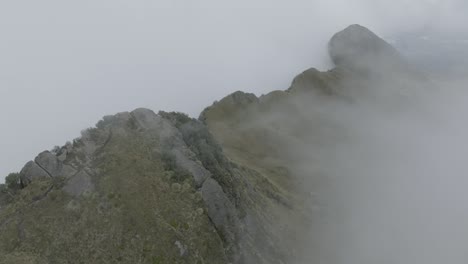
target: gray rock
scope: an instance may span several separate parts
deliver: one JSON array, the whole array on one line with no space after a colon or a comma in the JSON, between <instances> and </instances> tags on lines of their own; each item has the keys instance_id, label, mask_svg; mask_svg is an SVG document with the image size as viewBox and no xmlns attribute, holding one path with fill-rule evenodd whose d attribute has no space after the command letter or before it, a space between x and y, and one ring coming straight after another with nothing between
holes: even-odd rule
<instances>
[{"instance_id":1,"label":"gray rock","mask_svg":"<svg viewBox=\"0 0 468 264\"><path fill-rule=\"evenodd\" d=\"M43 151L45 152L40 153L35 159L36 164L38 165L46 171L51 177L55 177L59 175L62 170L62 164L55 155L48 151Z\"/></svg>"},{"instance_id":2,"label":"gray rock","mask_svg":"<svg viewBox=\"0 0 468 264\"><path fill-rule=\"evenodd\" d=\"M202 112L199 117L199 121L205 122L209 113L213 111L216 112L216 108L224 113L220 116L226 117L232 115L239 114L239 110L242 110L256 104L260 102L259 98L254 94L250 93L246 93L241 91L237 91L225 97L218 102L214 102L212 106L208 107L204 110Z\"/></svg>"},{"instance_id":3,"label":"gray rock","mask_svg":"<svg viewBox=\"0 0 468 264\"><path fill-rule=\"evenodd\" d=\"M71 143L72 142L67 142L64 146L60 148L56 155L59 161L63 162L67 159L68 153L72 151L73 147Z\"/></svg>"},{"instance_id":4,"label":"gray rock","mask_svg":"<svg viewBox=\"0 0 468 264\"><path fill-rule=\"evenodd\" d=\"M94 185L89 174L84 171L81 171L68 180L66 184L63 188L64 191L69 194L76 197L81 195L85 193L86 192L94 191L95 186Z\"/></svg>"},{"instance_id":5,"label":"gray rock","mask_svg":"<svg viewBox=\"0 0 468 264\"><path fill-rule=\"evenodd\" d=\"M365 27L358 25L352 25L341 31L335 34L331 39L328 45L330 55L333 61L337 66L341 66L355 68L365 68L369 69L373 67L379 67L385 65L390 65L402 63L404 61L396 49Z\"/></svg>"},{"instance_id":6,"label":"gray rock","mask_svg":"<svg viewBox=\"0 0 468 264\"><path fill-rule=\"evenodd\" d=\"M236 231L238 227L238 219L235 207L224 192L221 186L212 178L208 178L204 183L201 189L202 197L204 201L207 208L207 212L209 217L215 226L217 230L221 232L225 240L229 243L234 243L236 240Z\"/></svg>"},{"instance_id":7,"label":"gray rock","mask_svg":"<svg viewBox=\"0 0 468 264\"><path fill-rule=\"evenodd\" d=\"M71 166L65 165L61 162L57 156L48 151L43 151L45 152L40 153L35 159L36 164L39 166L49 174L49 176L54 177L63 177L68 178L75 174L77 172Z\"/></svg>"},{"instance_id":8,"label":"gray rock","mask_svg":"<svg viewBox=\"0 0 468 264\"><path fill-rule=\"evenodd\" d=\"M159 129L162 125L163 119L159 116L153 111L148 109L142 108L138 108L131 112L131 114L137 121L139 126L145 129Z\"/></svg>"},{"instance_id":9,"label":"gray rock","mask_svg":"<svg viewBox=\"0 0 468 264\"><path fill-rule=\"evenodd\" d=\"M179 250L180 254L181 257L187 255L188 252L187 247L188 246L183 245L180 241L176 241L174 244L176 245Z\"/></svg>"},{"instance_id":10,"label":"gray rock","mask_svg":"<svg viewBox=\"0 0 468 264\"><path fill-rule=\"evenodd\" d=\"M257 103L260 101L259 100L255 94L242 92L243 91L237 91L229 95L224 99L222 100L227 100L231 101L232 104L234 104L242 106L246 106L251 104L252 103Z\"/></svg>"},{"instance_id":11,"label":"gray rock","mask_svg":"<svg viewBox=\"0 0 468 264\"><path fill-rule=\"evenodd\" d=\"M211 173L198 163L189 158L189 156L192 152L187 148L184 149L180 148L175 148L170 151L173 153L176 159L176 164L180 167L186 170L191 173L194 180L197 188L201 187L203 183L207 178L211 177Z\"/></svg>"},{"instance_id":12,"label":"gray rock","mask_svg":"<svg viewBox=\"0 0 468 264\"><path fill-rule=\"evenodd\" d=\"M29 161L23 168L20 173L20 179L23 186L26 186L31 183L31 181L38 179L51 177L50 176L50 175L33 161Z\"/></svg>"},{"instance_id":13,"label":"gray rock","mask_svg":"<svg viewBox=\"0 0 468 264\"><path fill-rule=\"evenodd\" d=\"M64 162L66 160L68 152L65 150L63 151L61 151L57 157L60 162Z\"/></svg>"},{"instance_id":14,"label":"gray rock","mask_svg":"<svg viewBox=\"0 0 468 264\"><path fill-rule=\"evenodd\" d=\"M72 167L68 165L63 164L57 156L48 151L44 151L37 156L34 161L28 162L23 168L20 173L20 178L22 185L26 186L36 179L46 178L51 177L64 177L68 178L75 174L76 174L76 170Z\"/></svg>"},{"instance_id":15,"label":"gray rock","mask_svg":"<svg viewBox=\"0 0 468 264\"><path fill-rule=\"evenodd\" d=\"M139 108L131 112L131 114L137 122L139 127L148 130L150 130L155 133L153 134L158 136L163 145L169 145L172 147L182 147L186 145L183 141L180 132L170 121L163 118L155 113L151 110L143 108Z\"/></svg>"},{"instance_id":16,"label":"gray rock","mask_svg":"<svg viewBox=\"0 0 468 264\"><path fill-rule=\"evenodd\" d=\"M184 141L181 132L168 120L163 118L155 113L151 110L143 108L139 108L131 112L131 115L137 120L138 124L141 128L154 131L154 135L158 135L160 141L164 148L168 149L175 157L177 165L191 173L198 188L202 186L203 182L209 177L211 177L211 173L194 160L196 156L188 147Z\"/></svg>"},{"instance_id":17,"label":"gray rock","mask_svg":"<svg viewBox=\"0 0 468 264\"><path fill-rule=\"evenodd\" d=\"M100 145L94 140L89 132L90 131L82 131L81 136L81 141L83 144L81 150L87 159L92 156L99 147ZM84 161L87 163L90 161L88 160Z\"/></svg>"}]
</instances>

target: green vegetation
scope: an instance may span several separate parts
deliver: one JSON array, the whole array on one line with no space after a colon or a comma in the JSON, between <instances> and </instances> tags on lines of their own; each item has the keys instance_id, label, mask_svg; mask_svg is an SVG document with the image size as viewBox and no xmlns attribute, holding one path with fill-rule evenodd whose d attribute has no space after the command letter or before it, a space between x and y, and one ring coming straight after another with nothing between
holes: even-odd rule
<instances>
[{"instance_id":1,"label":"green vegetation","mask_svg":"<svg viewBox=\"0 0 468 264\"><path fill-rule=\"evenodd\" d=\"M20 174L18 173L10 173L5 179L5 184L8 189L14 191L21 189L20 178Z\"/></svg>"},{"instance_id":2,"label":"green vegetation","mask_svg":"<svg viewBox=\"0 0 468 264\"><path fill-rule=\"evenodd\" d=\"M5 256L0 263L185 263L227 263L232 256L237 256L240 240L236 233L241 226L235 222L248 216L257 219L258 223L272 223L272 215L277 208L288 203L279 190L262 174L248 167L249 163L238 165L227 159L221 146L205 124L184 114L162 112L159 114L177 128L175 136L180 137L190 150L189 158L211 172L212 177L221 187L234 208L226 228L215 225L208 215L212 216L212 212L207 209L205 197L195 186L193 176L176 162L174 147L162 140L157 131L144 129L134 115L125 113L117 117L106 117L93 128L83 131L81 139L76 139L65 148L56 148L56 154L65 157L65 165L72 165L78 171L86 171L93 187L74 197L63 190L72 180L61 177L35 180L23 189L19 182L19 174L10 174L5 185L0 186L0 255ZM255 237L242 236L243 247L248 248L253 255L257 254L254 241L262 237L272 237L265 232L267 226L251 227L256 230ZM271 171L278 171L276 167L271 167Z\"/></svg>"},{"instance_id":3,"label":"green vegetation","mask_svg":"<svg viewBox=\"0 0 468 264\"><path fill-rule=\"evenodd\" d=\"M187 182L193 185L193 179L191 173L186 170L178 166L177 167L175 155L166 150L163 150L162 154L161 155L161 160L164 165L163 165L165 170L165 174L172 182L179 183Z\"/></svg>"},{"instance_id":4,"label":"green vegetation","mask_svg":"<svg viewBox=\"0 0 468 264\"><path fill-rule=\"evenodd\" d=\"M230 197L234 201L238 204L239 195L234 183L234 176L231 169L232 165L226 158L220 145L216 141L207 128L203 123L184 114L175 112L169 113L160 111L159 114L173 123L180 131L186 144L196 155L198 160L200 160L203 166L212 173L214 179L221 185L223 189Z\"/></svg>"},{"instance_id":5,"label":"green vegetation","mask_svg":"<svg viewBox=\"0 0 468 264\"><path fill-rule=\"evenodd\" d=\"M226 258L222 242L205 212L205 205L189 180L189 175L173 166L169 158L153 150L161 149L160 142L140 131L125 128L125 130L114 134L93 158L90 169L95 190L74 198L62 190L63 181L48 179L34 181L24 189L19 189L14 197L14 202L0 208L0 263L150 263L226 263ZM92 139L101 140L107 137L110 122L99 128L88 131ZM11 174L1 191L17 188L17 174ZM76 149L84 146L78 139L75 144ZM178 245L182 245L187 250L182 254ZM169 168L175 175L167 178Z\"/></svg>"}]
</instances>

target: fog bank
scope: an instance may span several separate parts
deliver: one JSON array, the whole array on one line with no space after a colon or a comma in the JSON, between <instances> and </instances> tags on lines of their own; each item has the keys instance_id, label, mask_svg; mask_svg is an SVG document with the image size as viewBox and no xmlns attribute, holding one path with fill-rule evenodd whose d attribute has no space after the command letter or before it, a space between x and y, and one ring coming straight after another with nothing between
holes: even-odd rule
<instances>
[{"instance_id":1,"label":"fog bank","mask_svg":"<svg viewBox=\"0 0 468 264\"><path fill-rule=\"evenodd\" d=\"M442 1L429 0L407 1L377 1L363 0L350 2L342 0L324 1L238 1L229 3L210 0L193 2L184 0L134 1L81 1L74 3L55 0L36 1L22 0L0 2L0 28L3 40L0 44L0 119L4 127L0 133L0 178L12 171L19 171L23 164L40 152L78 136L81 130L92 125L103 116L139 107L183 111L195 116L207 105L233 91L242 90L259 94L272 90L287 88L293 76L312 65L323 70L331 66L324 46L332 34L350 24L361 23L383 36L391 36L400 32L410 32L424 28L430 31L466 31L466 3L460 0Z\"/></svg>"},{"instance_id":2,"label":"fog bank","mask_svg":"<svg viewBox=\"0 0 468 264\"><path fill-rule=\"evenodd\" d=\"M384 105L393 99L387 95L370 99L359 100L355 103L322 104L325 110L321 113L332 129L318 141L314 132L299 145L293 145L292 153L299 151L303 157L302 165L297 165L299 175L305 179L300 188L311 193L312 223L306 243L303 259L296 263L333 263L337 264L408 263L435 264L444 263L459 264L468 262L467 248L468 196L465 189L468 184L467 168L468 144L466 137L468 126L464 120L468 112L468 94L463 83L443 83L434 90L424 90L409 97L402 107L388 108ZM380 84L374 84L377 90Z\"/></svg>"}]
</instances>

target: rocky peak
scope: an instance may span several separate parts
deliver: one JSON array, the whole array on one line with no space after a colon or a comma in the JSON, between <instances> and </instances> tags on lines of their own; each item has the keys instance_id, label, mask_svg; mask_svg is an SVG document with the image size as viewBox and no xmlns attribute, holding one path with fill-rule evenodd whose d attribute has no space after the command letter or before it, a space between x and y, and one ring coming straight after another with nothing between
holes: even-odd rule
<instances>
[{"instance_id":1,"label":"rocky peak","mask_svg":"<svg viewBox=\"0 0 468 264\"><path fill-rule=\"evenodd\" d=\"M329 42L328 47L330 56L335 65L347 68L361 68L372 69L372 68L398 64L402 64L403 60L397 50L381 38L365 27L358 25L351 25L333 36Z\"/></svg>"},{"instance_id":2,"label":"rocky peak","mask_svg":"<svg viewBox=\"0 0 468 264\"><path fill-rule=\"evenodd\" d=\"M255 94L242 92L243 91L237 91L223 98L222 100L214 102L213 105L209 106L201 113L199 118L202 122L206 122L207 119L215 120L219 118L224 119L231 117L242 118L243 111L259 103L259 98Z\"/></svg>"}]
</instances>

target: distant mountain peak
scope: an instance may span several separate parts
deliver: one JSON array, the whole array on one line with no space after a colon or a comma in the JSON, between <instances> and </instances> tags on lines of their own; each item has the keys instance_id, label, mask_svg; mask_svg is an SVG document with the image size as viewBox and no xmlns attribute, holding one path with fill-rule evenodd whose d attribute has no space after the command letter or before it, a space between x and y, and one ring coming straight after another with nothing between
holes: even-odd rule
<instances>
[{"instance_id":1,"label":"distant mountain peak","mask_svg":"<svg viewBox=\"0 0 468 264\"><path fill-rule=\"evenodd\" d=\"M328 47L331 58L335 65L350 68L350 67L367 68L371 69L371 68L388 65L401 64L404 62L397 50L392 46L367 28L357 24L354 24L335 34L329 42Z\"/></svg>"}]
</instances>

